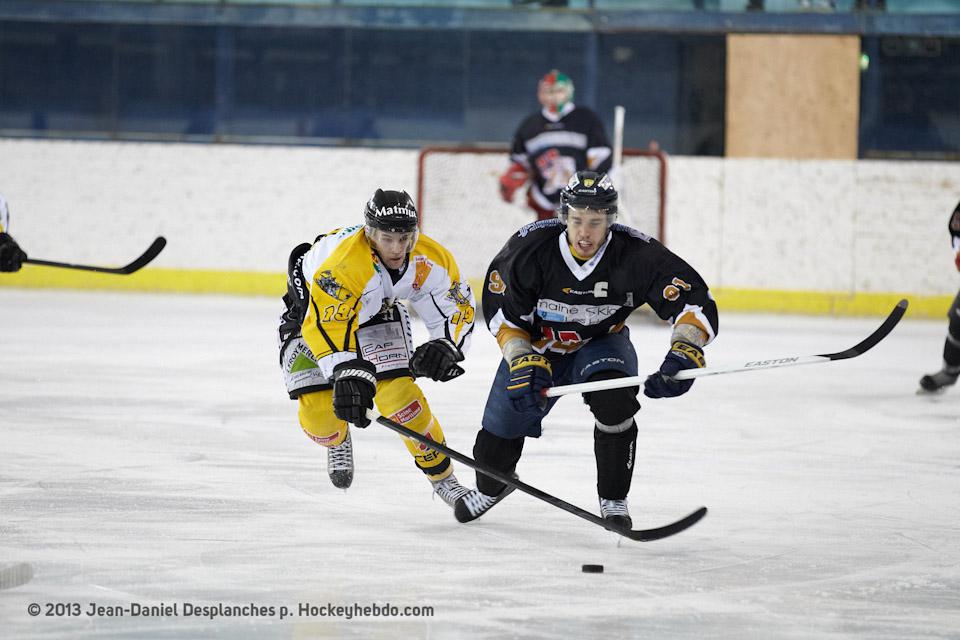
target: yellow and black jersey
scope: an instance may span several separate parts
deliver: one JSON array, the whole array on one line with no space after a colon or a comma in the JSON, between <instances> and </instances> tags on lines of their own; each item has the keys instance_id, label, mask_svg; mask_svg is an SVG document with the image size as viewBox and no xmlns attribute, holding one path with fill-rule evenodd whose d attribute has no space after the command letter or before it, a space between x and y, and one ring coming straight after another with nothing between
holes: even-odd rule
<instances>
[{"instance_id":1,"label":"yellow and black jersey","mask_svg":"<svg viewBox=\"0 0 960 640\"><path fill-rule=\"evenodd\" d=\"M301 327L302 336L313 353L324 376L329 378L337 364L357 357L356 330L397 300L408 300L427 327L431 339L447 337L464 352L468 348L474 324L475 302L470 286L462 277L452 255L439 243L421 234L402 269L391 274L381 262L365 235L363 224L340 229L319 237L302 258L301 269L307 288L306 296L307 308Z\"/></svg>"}]
</instances>

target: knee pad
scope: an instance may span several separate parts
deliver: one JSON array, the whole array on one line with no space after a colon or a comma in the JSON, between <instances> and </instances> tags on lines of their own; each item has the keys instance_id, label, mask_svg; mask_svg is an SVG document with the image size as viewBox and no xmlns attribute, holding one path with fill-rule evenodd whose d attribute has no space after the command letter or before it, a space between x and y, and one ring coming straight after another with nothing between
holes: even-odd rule
<instances>
[{"instance_id":1,"label":"knee pad","mask_svg":"<svg viewBox=\"0 0 960 640\"><path fill-rule=\"evenodd\" d=\"M332 400L332 390L326 390L302 394L298 399L298 416L301 427L308 437L322 446L330 447L338 445L347 437L347 423L337 418L333 411Z\"/></svg>"},{"instance_id":2,"label":"knee pad","mask_svg":"<svg viewBox=\"0 0 960 640\"><path fill-rule=\"evenodd\" d=\"M637 399L639 387L634 386L584 393L584 401L589 407L596 420L599 429L615 433L624 431L629 428L633 417L639 410L641 406ZM606 380L627 377L624 372L612 370L599 372L589 377L588 381Z\"/></svg>"}]
</instances>

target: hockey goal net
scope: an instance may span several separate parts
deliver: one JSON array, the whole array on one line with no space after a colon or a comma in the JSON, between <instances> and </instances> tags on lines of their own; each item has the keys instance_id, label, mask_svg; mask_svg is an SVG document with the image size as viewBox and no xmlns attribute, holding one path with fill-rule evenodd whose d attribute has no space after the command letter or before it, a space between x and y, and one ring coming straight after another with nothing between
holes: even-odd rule
<instances>
[{"instance_id":1,"label":"hockey goal net","mask_svg":"<svg viewBox=\"0 0 960 640\"><path fill-rule=\"evenodd\" d=\"M483 278L490 261L516 229L536 218L526 206L525 187L515 195L513 205L503 202L499 194L498 179L509 164L507 147L493 148L453 147L428 147L420 150L418 166L418 206L424 233L437 240L453 253L463 274L470 278ZM611 176L621 196L621 213L619 221L664 241L667 156L662 151L625 150L619 172L612 172Z\"/></svg>"}]
</instances>

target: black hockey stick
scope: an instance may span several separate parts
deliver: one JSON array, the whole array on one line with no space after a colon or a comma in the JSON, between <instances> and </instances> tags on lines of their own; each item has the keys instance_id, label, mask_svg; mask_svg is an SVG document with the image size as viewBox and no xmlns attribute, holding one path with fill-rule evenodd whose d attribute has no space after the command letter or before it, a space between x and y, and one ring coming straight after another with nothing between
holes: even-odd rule
<instances>
[{"instance_id":1,"label":"black hockey stick","mask_svg":"<svg viewBox=\"0 0 960 640\"><path fill-rule=\"evenodd\" d=\"M855 346L840 352L806 356L795 356L780 358L749 361L744 364L683 370L673 377L677 380L684 380L713 375L808 364L814 364L853 358L863 354L875 346L888 335L899 322L907 310L908 304L907 299L901 299L896 305L889 315L876 330ZM561 396L573 393L580 393L632 386L642 386L647 376L628 377L552 387L544 390L543 395L547 397Z\"/></svg>"},{"instance_id":2,"label":"black hockey stick","mask_svg":"<svg viewBox=\"0 0 960 640\"><path fill-rule=\"evenodd\" d=\"M613 532L636 541L651 541L661 539L679 533L698 522L707 512L707 507L701 507L680 520L658 528L633 530L619 526L563 500L546 493L511 476L478 462L473 459L385 417L372 409L367 415L372 419L399 434L414 440L507 485L511 486L552 505Z\"/></svg>"},{"instance_id":3,"label":"black hockey stick","mask_svg":"<svg viewBox=\"0 0 960 640\"><path fill-rule=\"evenodd\" d=\"M167 243L163 236L156 238L144 253L132 262L122 267L114 268L67 263L31 258L27 258L22 262L38 265L79 270L91 271L101 273L124 275L129 275L141 269L154 259L163 249Z\"/></svg>"}]
</instances>

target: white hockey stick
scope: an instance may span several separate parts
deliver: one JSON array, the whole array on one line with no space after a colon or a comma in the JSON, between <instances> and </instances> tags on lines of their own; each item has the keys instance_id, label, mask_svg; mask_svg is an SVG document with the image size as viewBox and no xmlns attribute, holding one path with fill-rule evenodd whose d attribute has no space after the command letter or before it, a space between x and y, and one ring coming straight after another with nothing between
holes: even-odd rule
<instances>
[{"instance_id":1,"label":"white hockey stick","mask_svg":"<svg viewBox=\"0 0 960 640\"><path fill-rule=\"evenodd\" d=\"M807 364L815 364L856 357L864 353L873 347L889 334L903 316L908 306L908 301L902 298L881 325L870 335L852 348L840 352L805 356L791 356L782 358L755 360L741 364L680 371L673 379L678 380L688 380L707 376L763 369L777 368ZM576 393L582 393L633 386L642 386L647 376L628 377L552 387L543 391L544 397L553 397Z\"/></svg>"},{"instance_id":2,"label":"white hockey stick","mask_svg":"<svg viewBox=\"0 0 960 640\"><path fill-rule=\"evenodd\" d=\"M622 223L628 226L635 226L626 204L628 200L624 191L625 180L621 180L622 168L623 142L625 119L625 108L618 104L614 109L614 127L611 169L609 174L619 195L618 217Z\"/></svg>"}]
</instances>

